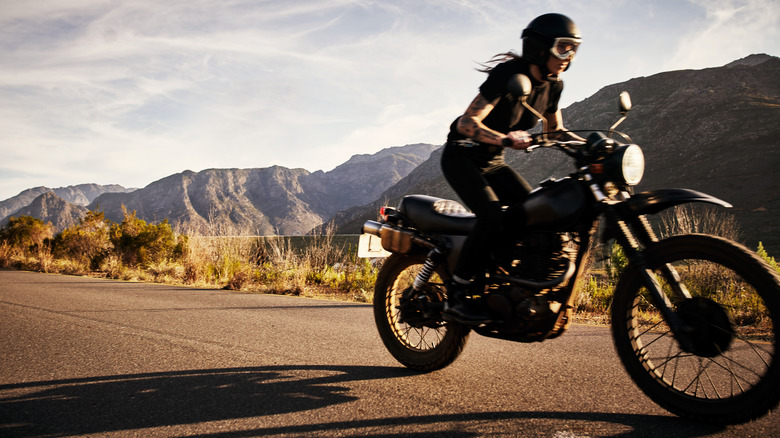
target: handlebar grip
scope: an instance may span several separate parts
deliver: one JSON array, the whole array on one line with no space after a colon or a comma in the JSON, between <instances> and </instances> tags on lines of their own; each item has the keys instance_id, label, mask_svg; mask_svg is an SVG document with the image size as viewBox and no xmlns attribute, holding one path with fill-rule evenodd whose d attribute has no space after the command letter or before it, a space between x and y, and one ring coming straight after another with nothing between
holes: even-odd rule
<instances>
[{"instance_id":1,"label":"handlebar grip","mask_svg":"<svg viewBox=\"0 0 780 438\"><path fill-rule=\"evenodd\" d=\"M531 135L532 139L532 144L524 150L528 153L537 148L541 147L545 143L546 143L544 136L544 134L540 133L536 133L538 134L533 134Z\"/></svg>"}]
</instances>

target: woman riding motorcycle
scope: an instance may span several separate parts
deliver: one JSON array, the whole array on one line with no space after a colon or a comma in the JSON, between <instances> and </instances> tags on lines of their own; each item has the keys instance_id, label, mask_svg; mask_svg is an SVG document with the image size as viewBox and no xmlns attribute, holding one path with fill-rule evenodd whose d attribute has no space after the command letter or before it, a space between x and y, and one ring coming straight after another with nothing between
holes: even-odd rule
<instances>
[{"instance_id":1,"label":"woman riding motorcycle","mask_svg":"<svg viewBox=\"0 0 780 438\"><path fill-rule=\"evenodd\" d=\"M526 132L538 123L537 117L523 107L519 98L507 91L507 84L512 75L523 74L530 78L533 88L527 102L545 117L550 131L563 131L562 117L558 104L564 86L558 76L569 68L581 40L580 32L572 20L562 14L550 13L535 18L522 32L522 56L510 52L496 55L484 70L489 76L479 89L479 93L463 114L452 123L440 163L445 178L461 199L477 217L476 225L468 237L448 289L448 301L444 311L444 318L466 324L483 323L488 317L471 304L470 295L482 286L478 276L484 269L484 261L502 227L501 210L503 205L511 205L524 199L533 188L523 177L505 163L504 148L523 150L531 145L531 136Z\"/></svg>"}]
</instances>

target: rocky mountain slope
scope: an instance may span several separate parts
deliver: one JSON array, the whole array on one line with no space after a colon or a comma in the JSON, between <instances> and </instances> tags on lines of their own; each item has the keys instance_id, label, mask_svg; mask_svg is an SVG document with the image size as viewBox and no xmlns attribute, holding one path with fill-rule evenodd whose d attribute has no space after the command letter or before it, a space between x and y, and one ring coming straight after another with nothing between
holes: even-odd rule
<instances>
[{"instance_id":1,"label":"rocky mountain slope","mask_svg":"<svg viewBox=\"0 0 780 438\"><path fill-rule=\"evenodd\" d=\"M386 149L372 155L358 155L329 172L318 171L311 173L303 169L290 169L278 166L253 169L210 169L199 172L187 171L167 177L131 193L107 193L95 199L87 208L104 211L106 218L116 222L122 220L122 206L137 213L138 217L151 222L158 222L166 219L179 231L189 233L249 234L266 235L289 235L304 234L325 221L338 211L352 205L362 205L376 198L385 188L394 184L427 158L436 147L424 143Z\"/></svg>"},{"instance_id":2,"label":"rocky mountain slope","mask_svg":"<svg viewBox=\"0 0 780 438\"><path fill-rule=\"evenodd\" d=\"M114 192L123 193L132 191L136 189L128 189L118 185L79 184L81 185L70 186L57 188L37 187L25 190L13 197L0 202L0 219L5 219L19 210L29 205L37 198L46 193L51 192L65 201L80 206L88 206L95 198L104 193L112 193Z\"/></svg>"},{"instance_id":3,"label":"rocky mountain slope","mask_svg":"<svg viewBox=\"0 0 780 438\"><path fill-rule=\"evenodd\" d=\"M86 214L88 209L76 203L69 202L60 197L53 191L47 191L37 197L28 205L18 210L13 215L0 220L0 226L4 226L10 217L26 216L30 216L52 223L55 234L78 223Z\"/></svg>"},{"instance_id":4,"label":"rocky mountain slope","mask_svg":"<svg viewBox=\"0 0 780 438\"><path fill-rule=\"evenodd\" d=\"M637 190L679 187L696 189L724 199L734 205L732 211L742 230L742 240L753 248L761 241L776 254L780 253L780 225L777 220L780 209L780 179L776 170L780 162L780 59L765 55L753 55L722 67L699 70L672 71L608 86L583 101L575 103L563 110L565 124L569 129L591 128L608 128L617 118L617 96L623 90L630 91L634 106L627 119L619 128L643 148L646 160L645 178ZM393 205L403 194L422 193L446 197L455 197L442 177L438 166L439 154L434 152L429 161L422 164L371 204L346 210L334 218L338 232L350 233L358 232L363 221L374 218L378 207L386 203ZM569 159L554 150L537 150L530 154L514 151L507 151L507 161L533 184L551 176L564 177L571 169Z\"/></svg>"}]
</instances>

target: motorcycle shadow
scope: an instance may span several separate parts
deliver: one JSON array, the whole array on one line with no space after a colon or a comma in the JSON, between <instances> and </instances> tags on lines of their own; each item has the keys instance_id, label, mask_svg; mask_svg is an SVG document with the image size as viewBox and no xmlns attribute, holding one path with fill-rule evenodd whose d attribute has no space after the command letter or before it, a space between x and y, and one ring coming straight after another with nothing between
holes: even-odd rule
<instances>
[{"instance_id":1,"label":"motorcycle shadow","mask_svg":"<svg viewBox=\"0 0 780 438\"><path fill-rule=\"evenodd\" d=\"M0 385L0 435L10 437L86 435L157 427L182 426L213 421L258 417L309 411L358 400L351 392L350 382L407 377L417 374L400 367L335 366L263 366L258 367L192 370L79 378ZM627 432L618 436L653 436L672 431L678 437L695 437L715 433L718 429L670 417L604 413L503 411L377 418L260 428L202 436L235 436L333 434L361 436L372 430L386 436L474 436L480 425L494 430L521 431L526 427L536 436L553 436L544 434L544 424L566 423L608 423L621 425ZM381 406L367 413L367 417L381 415ZM651 425L652 434L642 434ZM417 432L407 433L411 424Z\"/></svg>"},{"instance_id":2,"label":"motorcycle shadow","mask_svg":"<svg viewBox=\"0 0 780 438\"><path fill-rule=\"evenodd\" d=\"M22 436L99 434L114 431L192 424L213 421L299 412L352 401L357 398L348 394L350 389L346 384L351 381L379 379L409 374L405 370L396 368L348 366L263 366L257 367L193 370L104 376L20 383L0 385L0 436Z\"/></svg>"}]
</instances>

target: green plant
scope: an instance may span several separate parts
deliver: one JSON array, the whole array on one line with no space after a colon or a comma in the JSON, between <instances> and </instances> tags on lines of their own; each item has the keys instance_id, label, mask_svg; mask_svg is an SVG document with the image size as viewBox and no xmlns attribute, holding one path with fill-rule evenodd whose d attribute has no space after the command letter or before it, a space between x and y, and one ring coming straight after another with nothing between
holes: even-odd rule
<instances>
[{"instance_id":1,"label":"green plant","mask_svg":"<svg viewBox=\"0 0 780 438\"><path fill-rule=\"evenodd\" d=\"M173 260L181 258L186 247L186 238L177 238L166 219L158 224L150 224L136 217L136 212L129 213L124 206L122 206L124 217L122 223L111 225L110 234L110 239L116 251L124 263L130 266L140 266L146 268L153 264L159 263L166 260Z\"/></svg>"},{"instance_id":2,"label":"green plant","mask_svg":"<svg viewBox=\"0 0 780 438\"><path fill-rule=\"evenodd\" d=\"M578 311L598 313L606 312L610 306L612 301L614 290L614 283L608 279L596 274L590 274L583 285L576 304Z\"/></svg>"},{"instance_id":3,"label":"green plant","mask_svg":"<svg viewBox=\"0 0 780 438\"><path fill-rule=\"evenodd\" d=\"M780 274L780 267L776 261L774 257L769 256L767 252L764 247L762 242L759 242L758 247L756 253L772 268Z\"/></svg>"},{"instance_id":4,"label":"green plant","mask_svg":"<svg viewBox=\"0 0 780 438\"><path fill-rule=\"evenodd\" d=\"M56 257L65 257L86 264L87 269L97 270L102 262L110 253L113 247L109 237L109 222L104 218L104 213L95 211L88 211L85 217L76 225L64 230L53 239L53 252Z\"/></svg>"},{"instance_id":5,"label":"green plant","mask_svg":"<svg viewBox=\"0 0 780 438\"><path fill-rule=\"evenodd\" d=\"M18 248L24 251L33 251L43 246L45 242L52 238L53 233L51 223L45 223L41 220L27 215L9 218L7 225L0 229L0 240L7 243L9 246Z\"/></svg>"},{"instance_id":6,"label":"green plant","mask_svg":"<svg viewBox=\"0 0 780 438\"><path fill-rule=\"evenodd\" d=\"M629 263L629 261L621 246L616 243L613 243L610 250L610 255L607 266L607 275L610 281L616 282Z\"/></svg>"}]
</instances>

